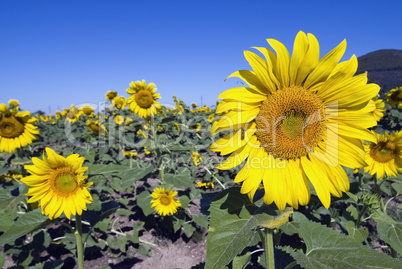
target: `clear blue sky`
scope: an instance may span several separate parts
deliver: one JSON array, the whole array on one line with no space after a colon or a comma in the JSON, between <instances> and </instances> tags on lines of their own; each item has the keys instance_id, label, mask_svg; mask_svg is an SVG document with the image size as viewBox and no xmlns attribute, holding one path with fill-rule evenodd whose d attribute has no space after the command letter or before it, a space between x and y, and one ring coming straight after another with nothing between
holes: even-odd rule
<instances>
[{"instance_id":1,"label":"clear blue sky","mask_svg":"<svg viewBox=\"0 0 402 269\"><path fill-rule=\"evenodd\" d=\"M267 0L159 1L98 0L94 1L41 1L1 0L0 5L0 103L6 103L10 99L18 99L23 109L33 112L39 109L49 113L50 106L52 114L59 108L86 103L98 103L105 100L105 93L111 89L126 97L130 81L143 80L155 83L162 98L161 103L172 104L172 94L188 103L195 102L200 105L202 95L204 104L214 105L220 92L239 84L237 79L224 80L228 75L237 70L250 68L242 52L254 46L268 46L266 38L273 38L282 42L291 52L295 36L300 30L314 34L320 43L321 57L344 39L348 42L345 57L349 58L353 54L360 56L379 49L402 49L402 26L401 19L402 1L271 1Z\"/></svg>"}]
</instances>

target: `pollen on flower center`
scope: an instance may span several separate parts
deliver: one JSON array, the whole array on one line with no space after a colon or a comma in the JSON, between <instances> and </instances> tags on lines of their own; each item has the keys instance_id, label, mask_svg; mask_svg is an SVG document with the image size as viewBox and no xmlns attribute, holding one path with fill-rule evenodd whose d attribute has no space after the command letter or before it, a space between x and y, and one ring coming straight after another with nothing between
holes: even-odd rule
<instances>
[{"instance_id":1,"label":"pollen on flower center","mask_svg":"<svg viewBox=\"0 0 402 269\"><path fill-rule=\"evenodd\" d=\"M77 179L71 168L67 167L57 168L50 177L51 182L54 182L51 185L58 194L67 196L72 193L77 189L78 185Z\"/></svg>"},{"instance_id":2,"label":"pollen on flower center","mask_svg":"<svg viewBox=\"0 0 402 269\"><path fill-rule=\"evenodd\" d=\"M0 118L0 136L4 137L9 138L19 137L24 131L25 130L24 125L20 122L13 116L4 116Z\"/></svg>"},{"instance_id":3,"label":"pollen on flower center","mask_svg":"<svg viewBox=\"0 0 402 269\"><path fill-rule=\"evenodd\" d=\"M136 101L139 106L143 108L150 108L153 103L153 98L151 92L150 92L146 90L141 90L137 93L136 94Z\"/></svg>"},{"instance_id":4,"label":"pollen on flower center","mask_svg":"<svg viewBox=\"0 0 402 269\"><path fill-rule=\"evenodd\" d=\"M257 137L265 151L280 159L295 159L307 155L311 150L315 148L324 137L326 128L324 107L320 99L314 94L301 87L291 87L282 89L271 95L264 101L256 118L257 131L256 132Z\"/></svg>"},{"instance_id":5,"label":"pollen on flower center","mask_svg":"<svg viewBox=\"0 0 402 269\"><path fill-rule=\"evenodd\" d=\"M161 204L165 205L169 205L171 202L171 198L167 195L163 194L160 198L160 200Z\"/></svg>"},{"instance_id":6,"label":"pollen on flower center","mask_svg":"<svg viewBox=\"0 0 402 269\"><path fill-rule=\"evenodd\" d=\"M375 161L385 163L395 158L395 151L396 149L395 144L390 141L386 141L384 142L380 142L376 144L375 144L371 147L370 154L371 156Z\"/></svg>"}]
</instances>

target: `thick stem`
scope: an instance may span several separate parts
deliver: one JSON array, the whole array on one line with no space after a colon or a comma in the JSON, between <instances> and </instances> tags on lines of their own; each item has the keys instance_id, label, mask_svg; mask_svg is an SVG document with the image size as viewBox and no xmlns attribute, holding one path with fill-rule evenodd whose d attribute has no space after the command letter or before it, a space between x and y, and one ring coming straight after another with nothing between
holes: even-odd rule
<instances>
[{"instance_id":1,"label":"thick stem","mask_svg":"<svg viewBox=\"0 0 402 269\"><path fill-rule=\"evenodd\" d=\"M275 269L274 252L273 232L273 230L268 228L264 228L265 242L264 241L265 247L265 253L267 269Z\"/></svg>"},{"instance_id":2,"label":"thick stem","mask_svg":"<svg viewBox=\"0 0 402 269\"><path fill-rule=\"evenodd\" d=\"M83 253L82 234L82 229L81 216L77 214L76 217L76 228L75 233L77 249L77 260L79 268L79 269L83 269L84 267L84 262L83 264L84 257Z\"/></svg>"}]
</instances>

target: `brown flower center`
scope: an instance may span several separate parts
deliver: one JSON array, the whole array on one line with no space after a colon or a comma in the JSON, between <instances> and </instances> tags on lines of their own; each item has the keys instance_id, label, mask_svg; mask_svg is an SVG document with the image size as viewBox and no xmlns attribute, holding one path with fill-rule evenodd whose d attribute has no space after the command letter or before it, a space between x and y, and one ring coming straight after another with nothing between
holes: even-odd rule
<instances>
[{"instance_id":1,"label":"brown flower center","mask_svg":"<svg viewBox=\"0 0 402 269\"><path fill-rule=\"evenodd\" d=\"M256 135L264 150L275 157L282 159L292 159L299 158L306 155L313 150L324 137L326 128L324 106L319 98L314 94L300 87L291 87L280 90L269 96L263 103L255 120L257 127Z\"/></svg>"},{"instance_id":2,"label":"brown flower center","mask_svg":"<svg viewBox=\"0 0 402 269\"><path fill-rule=\"evenodd\" d=\"M4 115L0 116L0 136L2 137L9 138L13 138L18 137L23 133L24 133L25 128L24 124L21 120L17 118L12 115L6 116L7 115Z\"/></svg>"},{"instance_id":3,"label":"brown flower center","mask_svg":"<svg viewBox=\"0 0 402 269\"><path fill-rule=\"evenodd\" d=\"M396 151L396 145L391 141L384 141L376 144L372 143L370 147L370 155L374 160L378 162L385 163L395 159Z\"/></svg>"},{"instance_id":4,"label":"brown flower center","mask_svg":"<svg viewBox=\"0 0 402 269\"><path fill-rule=\"evenodd\" d=\"M141 90L137 92L136 95L135 100L136 98L136 103L142 108L149 108L153 104L154 100L151 92L146 90Z\"/></svg>"},{"instance_id":5,"label":"brown flower center","mask_svg":"<svg viewBox=\"0 0 402 269\"><path fill-rule=\"evenodd\" d=\"M166 206L171 204L171 200L172 200L170 196L166 194L162 194L159 199L161 204L165 205Z\"/></svg>"}]
</instances>

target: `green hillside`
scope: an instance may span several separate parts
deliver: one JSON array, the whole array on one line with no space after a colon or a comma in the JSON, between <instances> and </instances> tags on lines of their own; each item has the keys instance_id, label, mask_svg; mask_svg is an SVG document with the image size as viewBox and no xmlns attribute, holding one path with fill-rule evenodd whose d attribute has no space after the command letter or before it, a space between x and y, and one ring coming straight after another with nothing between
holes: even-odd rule
<instances>
[{"instance_id":1,"label":"green hillside","mask_svg":"<svg viewBox=\"0 0 402 269\"><path fill-rule=\"evenodd\" d=\"M358 58L359 68L358 66L357 74L362 73L366 71L368 72L368 79L370 83L377 83L381 88L381 93L385 93L394 88L402 86L402 50L380 50L369 53Z\"/></svg>"}]
</instances>

